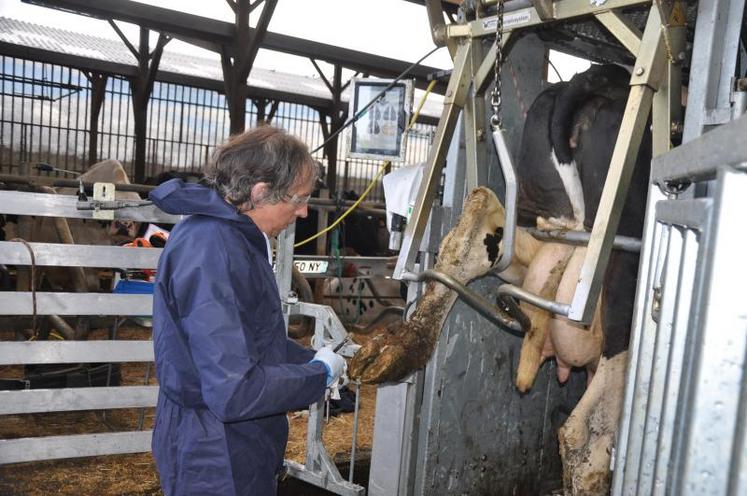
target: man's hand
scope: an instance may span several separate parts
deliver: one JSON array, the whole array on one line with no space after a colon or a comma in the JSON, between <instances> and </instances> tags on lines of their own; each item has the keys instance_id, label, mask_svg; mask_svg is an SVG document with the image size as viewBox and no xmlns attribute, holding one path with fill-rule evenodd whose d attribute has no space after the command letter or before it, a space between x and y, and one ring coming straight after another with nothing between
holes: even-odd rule
<instances>
[{"instance_id":1,"label":"man's hand","mask_svg":"<svg viewBox=\"0 0 747 496\"><path fill-rule=\"evenodd\" d=\"M310 362L320 362L324 364L327 370L327 387L338 381L345 369L345 361L343 357L334 352L331 345L327 345L317 351L315 355Z\"/></svg>"}]
</instances>

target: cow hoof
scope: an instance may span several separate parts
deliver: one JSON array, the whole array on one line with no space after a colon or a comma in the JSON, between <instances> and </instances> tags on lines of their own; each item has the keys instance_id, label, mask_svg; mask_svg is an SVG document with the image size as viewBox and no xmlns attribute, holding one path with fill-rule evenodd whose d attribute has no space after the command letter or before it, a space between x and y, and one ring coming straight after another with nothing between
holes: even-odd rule
<instances>
[{"instance_id":1,"label":"cow hoof","mask_svg":"<svg viewBox=\"0 0 747 496\"><path fill-rule=\"evenodd\" d=\"M364 345L352 359L349 364L348 370L350 378L365 383L380 383L399 380L406 374L407 370L406 350L404 345L400 342L385 338L385 336L377 336Z\"/></svg>"}]
</instances>

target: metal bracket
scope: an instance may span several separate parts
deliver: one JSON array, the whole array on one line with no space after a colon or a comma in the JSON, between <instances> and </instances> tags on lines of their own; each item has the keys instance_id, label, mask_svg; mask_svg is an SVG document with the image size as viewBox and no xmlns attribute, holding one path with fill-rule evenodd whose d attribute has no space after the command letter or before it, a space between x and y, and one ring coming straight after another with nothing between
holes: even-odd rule
<instances>
[{"instance_id":1,"label":"metal bracket","mask_svg":"<svg viewBox=\"0 0 747 496\"><path fill-rule=\"evenodd\" d=\"M92 211L92 218L102 220L114 220L114 210L151 205L153 201L145 200L116 200L116 187L114 183L96 182L93 186L93 200L81 200L77 201L76 206L77 210L85 210Z\"/></svg>"},{"instance_id":2,"label":"metal bracket","mask_svg":"<svg viewBox=\"0 0 747 496\"><path fill-rule=\"evenodd\" d=\"M447 36L446 35L446 27L440 0L426 0L425 4L429 22L431 29L431 34L434 44L441 47L446 45Z\"/></svg>"},{"instance_id":3,"label":"metal bracket","mask_svg":"<svg viewBox=\"0 0 747 496\"><path fill-rule=\"evenodd\" d=\"M320 401L309 407L307 442L307 451L304 465L285 459L285 466L287 474L321 488L342 496L361 496L365 494L365 488L361 486L345 480L324 447L322 436L322 426L324 401Z\"/></svg>"},{"instance_id":4,"label":"metal bracket","mask_svg":"<svg viewBox=\"0 0 747 496\"><path fill-rule=\"evenodd\" d=\"M322 439L322 424L325 402L322 400L309 407L309 416L307 426L307 433L306 456L305 465L285 459L287 474L342 496L362 496L365 492L365 488L344 479L333 461L327 452ZM303 315L315 318L315 331L312 346L316 349L328 344L344 344L337 352L345 357L351 357L360 349L360 345L352 343L346 341L348 334L332 308L328 306L302 302L283 303L285 315Z\"/></svg>"}]
</instances>

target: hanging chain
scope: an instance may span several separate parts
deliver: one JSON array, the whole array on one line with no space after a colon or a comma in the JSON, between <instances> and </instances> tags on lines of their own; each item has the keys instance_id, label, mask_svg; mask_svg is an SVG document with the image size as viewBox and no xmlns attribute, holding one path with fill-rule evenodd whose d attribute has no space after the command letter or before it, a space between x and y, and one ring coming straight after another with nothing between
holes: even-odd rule
<instances>
[{"instance_id":1,"label":"hanging chain","mask_svg":"<svg viewBox=\"0 0 747 496\"><path fill-rule=\"evenodd\" d=\"M490 119L490 123L493 130L499 129L502 125L500 114L502 101L501 86L501 70L503 62L503 30L504 8L505 0L498 0L497 11L496 31L495 36L495 50L496 54L494 68L494 74L495 82L493 90L491 94L491 103L493 114Z\"/></svg>"}]
</instances>

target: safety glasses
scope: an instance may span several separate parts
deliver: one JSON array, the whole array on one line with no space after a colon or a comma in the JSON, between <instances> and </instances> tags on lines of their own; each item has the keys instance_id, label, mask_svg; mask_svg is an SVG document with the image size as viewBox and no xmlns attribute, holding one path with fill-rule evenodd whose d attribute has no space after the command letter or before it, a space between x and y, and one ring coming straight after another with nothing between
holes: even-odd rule
<instances>
[{"instance_id":1,"label":"safety glasses","mask_svg":"<svg viewBox=\"0 0 747 496\"><path fill-rule=\"evenodd\" d=\"M295 194L291 195L285 194L283 197L285 201L299 207L303 205L308 204L311 194L305 195L301 195Z\"/></svg>"}]
</instances>

